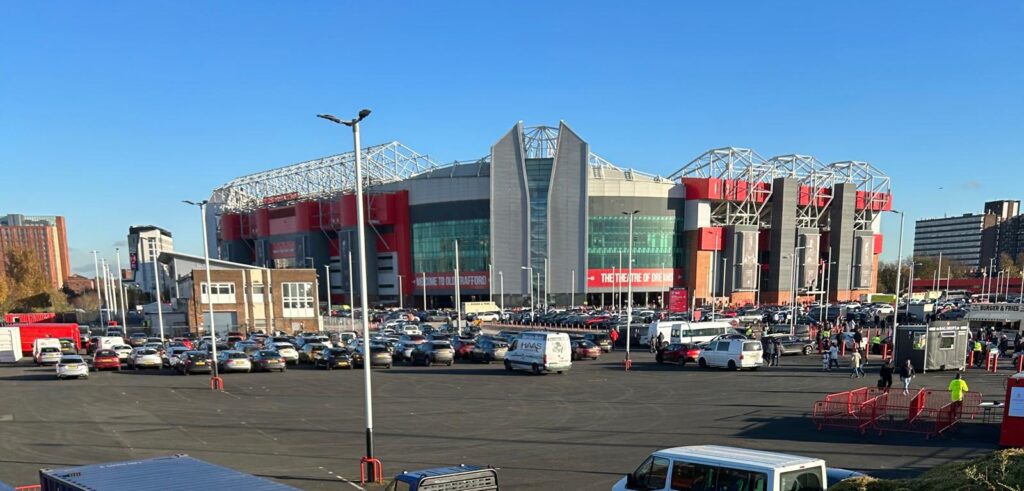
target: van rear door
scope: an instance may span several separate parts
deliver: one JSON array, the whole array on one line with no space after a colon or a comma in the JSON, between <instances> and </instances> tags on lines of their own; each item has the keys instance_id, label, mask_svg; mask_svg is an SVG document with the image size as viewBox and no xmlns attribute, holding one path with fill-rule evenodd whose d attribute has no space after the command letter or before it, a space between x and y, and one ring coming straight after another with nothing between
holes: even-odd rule
<instances>
[{"instance_id":1,"label":"van rear door","mask_svg":"<svg viewBox=\"0 0 1024 491\"><path fill-rule=\"evenodd\" d=\"M548 364L571 364L571 345L567 335L562 334L560 335L552 335L548 337L547 342L546 354L548 358Z\"/></svg>"}]
</instances>

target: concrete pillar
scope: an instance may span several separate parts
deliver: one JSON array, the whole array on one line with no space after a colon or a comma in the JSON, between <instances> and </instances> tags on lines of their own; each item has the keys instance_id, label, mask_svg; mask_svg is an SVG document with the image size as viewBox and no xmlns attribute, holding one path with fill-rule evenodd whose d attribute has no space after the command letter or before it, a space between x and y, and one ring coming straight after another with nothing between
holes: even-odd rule
<instances>
[{"instance_id":1,"label":"concrete pillar","mask_svg":"<svg viewBox=\"0 0 1024 491\"><path fill-rule=\"evenodd\" d=\"M833 198L830 208L830 232L829 237L833 263L831 270L830 279L831 301L844 301L851 298L851 268L853 264L856 196L856 186L851 183L836 184L833 190Z\"/></svg>"},{"instance_id":2,"label":"concrete pillar","mask_svg":"<svg viewBox=\"0 0 1024 491\"><path fill-rule=\"evenodd\" d=\"M764 275L764 292L762 296L762 303L783 303L788 301L791 296L792 260L789 256L793 254L796 240L796 212L799 194L799 181L789 178L778 178L773 180L772 187L772 220L770 234L769 268Z\"/></svg>"}]
</instances>

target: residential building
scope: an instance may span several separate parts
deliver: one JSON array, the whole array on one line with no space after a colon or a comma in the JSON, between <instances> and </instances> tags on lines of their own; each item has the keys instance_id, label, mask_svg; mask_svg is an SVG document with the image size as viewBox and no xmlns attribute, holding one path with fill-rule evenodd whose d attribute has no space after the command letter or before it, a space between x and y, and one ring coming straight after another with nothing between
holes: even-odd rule
<instances>
[{"instance_id":1,"label":"residential building","mask_svg":"<svg viewBox=\"0 0 1024 491\"><path fill-rule=\"evenodd\" d=\"M986 228L986 214L968 213L955 217L932 218L915 221L914 248L914 256L937 256L942 255L944 259L951 259L973 268L980 267L982 248L982 238L983 232ZM987 222L992 222L990 217Z\"/></svg>"},{"instance_id":2,"label":"residential building","mask_svg":"<svg viewBox=\"0 0 1024 491\"><path fill-rule=\"evenodd\" d=\"M130 226L127 238L129 253L129 268L132 274L124 276L135 282L142 291L155 295L156 285L156 275L159 274L160 283L166 299L168 289L172 286L165 266L160 265L156 260L161 252L174 252L173 237L171 232L159 227L151 225Z\"/></svg>"},{"instance_id":3,"label":"residential building","mask_svg":"<svg viewBox=\"0 0 1024 491\"><path fill-rule=\"evenodd\" d=\"M23 247L35 253L54 288L62 288L70 275L71 269L69 259L65 218L61 216L32 216L17 214L0 215L0 258L13 247ZM5 271L5 261L0 260L0 274Z\"/></svg>"}]
</instances>

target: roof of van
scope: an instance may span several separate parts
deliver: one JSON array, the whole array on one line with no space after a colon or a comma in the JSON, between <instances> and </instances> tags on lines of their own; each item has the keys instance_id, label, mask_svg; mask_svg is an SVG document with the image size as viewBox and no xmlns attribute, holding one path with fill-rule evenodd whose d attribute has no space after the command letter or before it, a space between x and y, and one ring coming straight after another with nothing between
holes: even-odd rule
<instances>
[{"instance_id":1,"label":"roof of van","mask_svg":"<svg viewBox=\"0 0 1024 491\"><path fill-rule=\"evenodd\" d=\"M820 463L821 459L788 454L747 449L735 447L712 445L696 445L665 449L658 451L659 454L705 460L713 460L737 464L770 467L787 467L803 464Z\"/></svg>"},{"instance_id":2,"label":"roof of van","mask_svg":"<svg viewBox=\"0 0 1024 491\"><path fill-rule=\"evenodd\" d=\"M552 335L557 336L564 336L568 337L568 334L559 332L537 331L529 331L527 332L523 332L518 335L521 337L526 336L530 336L547 337Z\"/></svg>"}]
</instances>

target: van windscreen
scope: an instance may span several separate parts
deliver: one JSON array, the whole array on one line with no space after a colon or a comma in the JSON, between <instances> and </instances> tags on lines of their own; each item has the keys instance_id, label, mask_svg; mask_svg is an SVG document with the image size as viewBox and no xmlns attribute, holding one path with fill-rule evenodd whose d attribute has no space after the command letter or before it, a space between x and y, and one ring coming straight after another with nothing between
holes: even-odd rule
<instances>
[{"instance_id":1,"label":"van windscreen","mask_svg":"<svg viewBox=\"0 0 1024 491\"><path fill-rule=\"evenodd\" d=\"M743 351L761 351L762 349L761 343L757 342L744 342L743 347Z\"/></svg>"}]
</instances>

